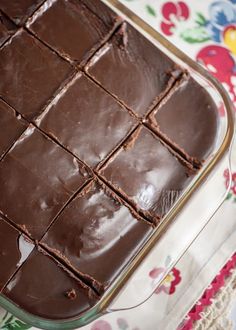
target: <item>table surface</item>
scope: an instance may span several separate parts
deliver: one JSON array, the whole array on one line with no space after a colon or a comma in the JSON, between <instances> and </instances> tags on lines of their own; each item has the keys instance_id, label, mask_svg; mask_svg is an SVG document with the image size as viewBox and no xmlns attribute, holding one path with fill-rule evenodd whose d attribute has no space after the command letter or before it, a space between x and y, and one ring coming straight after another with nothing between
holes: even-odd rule
<instances>
[{"instance_id":1,"label":"table surface","mask_svg":"<svg viewBox=\"0 0 236 330\"><path fill-rule=\"evenodd\" d=\"M211 324L210 329L236 329L236 298L234 298L235 291L230 286L236 286L236 255L230 259L236 250L236 143L233 148L232 162L233 180L231 188L226 201L199 237L192 245L188 251L168 276L157 292L144 304L133 310L114 313L106 316L83 328L83 330L152 330L156 329L175 330L181 321L186 316L181 326L185 330L193 328L192 320L197 319L194 329L203 330L209 328L209 324L204 319L210 318L214 304L217 299L226 300L226 296L230 296L224 309L224 317L216 325ZM123 0L121 1L169 39L194 59L200 61L217 78L223 83L236 107L236 0L220 0L216 1L204 0L173 1L155 0ZM4 310L0 310L0 329L11 330L35 329L14 318ZM150 270L148 275L155 280L160 266L157 259L155 268ZM222 178L227 185L227 172L222 171ZM188 311L200 297L202 297L189 314ZM213 238L209 242L209 234ZM165 310L165 318L161 317ZM228 225L222 227L222 222Z\"/></svg>"}]
</instances>

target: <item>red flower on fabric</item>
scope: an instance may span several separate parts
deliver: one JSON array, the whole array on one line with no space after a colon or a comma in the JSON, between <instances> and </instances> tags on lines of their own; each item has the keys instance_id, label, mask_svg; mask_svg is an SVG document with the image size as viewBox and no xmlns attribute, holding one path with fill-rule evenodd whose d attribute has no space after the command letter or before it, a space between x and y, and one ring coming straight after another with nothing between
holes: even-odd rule
<instances>
[{"instance_id":1,"label":"red flower on fabric","mask_svg":"<svg viewBox=\"0 0 236 330\"><path fill-rule=\"evenodd\" d=\"M200 299L195 305L189 312L188 314L181 323L177 329L178 330L192 330L194 326L194 322L200 319L201 319L201 314L207 306L211 305L212 304L212 300L219 291L225 284L225 280L232 274L232 270L235 269L236 265L236 252L221 270L219 273L214 279L211 284L205 291Z\"/></svg>"},{"instance_id":2,"label":"red flower on fabric","mask_svg":"<svg viewBox=\"0 0 236 330\"><path fill-rule=\"evenodd\" d=\"M162 13L163 19L161 23L161 29L165 35L170 36L173 34L174 29L178 23L178 22L185 21L189 18L190 12L189 13L189 8L185 2L181 1L175 2L170 1L165 3L162 7Z\"/></svg>"},{"instance_id":3,"label":"red flower on fabric","mask_svg":"<svg viewBox=\"0 0 236 330\"><path fill-rule=\"evenodd\" d=\"M181 277L180 272L177 268L173 268L171 272L167 275L161 284L156 290L155 293L158 294L161 292L165 292L166 294L171 295L175 292L177 286L181 281ZM156 279L162 272L163 274L163 268L154 268L154 269L150 271L149 276L154 279Z\"/></svg>"},{"instance_id":4,"label":"red flower on fabric","mask_svg":"<svg viewBox=\"0 0 236 330\"><path fill-rule=\"evenodd\" d=\"M229 49L226 48L220 45L212 44L213 45L208 45L201 49L198 53L196 57L197 61L208 69L210 73L220 81L229 93L230 96L233 102L236 104L236 91L235 87L236 75L236 64L235 59Z\"/></svg>"}]
</instances>

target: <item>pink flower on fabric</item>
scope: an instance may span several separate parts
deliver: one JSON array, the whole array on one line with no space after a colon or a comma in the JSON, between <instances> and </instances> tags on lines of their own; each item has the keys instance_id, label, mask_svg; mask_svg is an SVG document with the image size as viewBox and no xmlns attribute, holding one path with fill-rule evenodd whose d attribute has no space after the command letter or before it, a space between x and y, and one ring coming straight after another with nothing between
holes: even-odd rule
<instances>
[{"instance_id":1,"label":"pink flower on fabric","mask_svg":"<svg viewBox=\"0 0 236 330\"><path fill-rule=\"evenodd\" d=\"M189 18L190 13L189 8L185 2L181 1L173 2L174 1L170 1L165 3L162 7L162 13L163 19L161 23L161 29L164 34L168 36L172 36L174 32L173 32L178 22L185 21Z\"/></svg>"},{"instance_id":2,"label":"pink flower on fabric","mask_svg":"<svg viewBox=\"0 0 236 330\"><path fill-rule=\"evenodd\" d=\"M229 193L228 194L227 199L228 199L234 198L235 203L236 201L236 172L235 172L233 173L232 174L232 180ZM229 171L227 168L224 172L225 183L225 187L228 188L229 186Z\"/></svg>"},{"instance_id":3,"label":"pink flower on fabric","mask_svg":"<svg viewBox=\"0 0 236 330\"><path fill-rule=\"evenodd\" d=\"M155 293L158 294L161 292L165 292L166 294L170 295L174 294L175 291L177 286L181 281L180 271L176 268L173 268L171 272L167 275L160 286L156 289ZM154 279L158 277L163 271L163 268L154 268L154 269L150 271L149 276Z\"/></svg>"},{"instance_id":4,"label":"pink flower on fabric","mask_svg":"<svg viewBox=\"0 0 236 330\"><path fill-rule=\"evenodd\" d=\"M112 330L112 328L110 324L106 321L102 320L99 320L97 321L92 325L91 330Z\"/></svg>"}]
</instances>

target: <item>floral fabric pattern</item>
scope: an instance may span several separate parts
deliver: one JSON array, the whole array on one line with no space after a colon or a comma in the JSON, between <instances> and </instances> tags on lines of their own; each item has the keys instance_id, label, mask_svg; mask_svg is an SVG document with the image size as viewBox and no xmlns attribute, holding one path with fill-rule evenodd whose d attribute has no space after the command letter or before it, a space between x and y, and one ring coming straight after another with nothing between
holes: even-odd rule
<instances>
[{"instance_id":1,"label":"floral fabric pattern","mask_svg":"<svg viewBox=\"0 0 236 330\"><path fill-rule=\"evenodd\" d=\"M180 270L176 269L178 268L173 268L171 272L167 275L161 285L155 290L155 294L159 294L159 293L163 292L166 294L171 295L175 293L176 289L176 288L181 281ZM155 268L151 270L149 274L150 277L155 280L163 271L163 268Z\"/></svg>"},{"instance_id":2,"label":"floral fabric pattern","mask_svg":"<svg viewBox=\"0 0 236 330\"><path fill-rule=\"evenodd\" d=\"M190 17L190 9L185 2L167 2L162 5L162 12L163 20L160 25L160 28L164 35L170 36L178 32L180 37L187 43L194 44L203 44L207 42L211 44L209 44L200 48L195 57L197 61L203 65L222 83L229 93L232 100L236 105L236 1L222 0L209 2L207 10L207 16L201 12L192 13L194 16L194 22L192 27L185 28L182 23L181 31L177 32L177 22L187 21Z\"/></svg>"},{"instance_id":3,"label":"floral fabric pattern","mask_svg":"<svg viewBox=\"0 0 236 330\"><path fill-rule=\"evenodd\" d=\"M17 319L9 313L7 312L5 312L0 322L0 329L5 330L26 330L31 328L31 326L26 324L23 322Z\"/></svg>"},{"instance_id":4,"label":"floral fabric pattern","mask_svg":"<svg viewBox=\"0 0 236 330\"><path fill-rule=\"evenodd\" d=\"M179 1L177 2L167 2L163 5L162 9L162 13L163 19L160 26L163 33L168 36L173 35L177 24L182 21L186 21L189 17L190 16L190 12L189 8L185 2Z\"/></svg>"},{"instance_id":5,"label":"floral fabric pattern","mask_svg":"<svg viewBox=\"0 0 236 330\"><path fill-rule=\"evenodd\" d=\"M227 197L228 200L232 199L235 203L236 201L236 172L235 172L233 173L232 174L232 179L230 189L228 194ZM225 186L228 187L229 185L229 170L225 170L224 172L225 182Z\"/></svg>"}]
</instances>

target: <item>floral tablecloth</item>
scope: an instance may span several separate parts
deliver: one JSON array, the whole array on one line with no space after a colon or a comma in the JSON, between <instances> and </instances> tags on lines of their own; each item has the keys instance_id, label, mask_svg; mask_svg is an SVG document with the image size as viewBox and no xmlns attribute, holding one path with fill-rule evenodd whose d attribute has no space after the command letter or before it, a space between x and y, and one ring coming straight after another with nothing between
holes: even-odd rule
<instances>
[{"instance_id":1,"label":"floral tablecloth","mask_svg":"<svg viewBox=\"0 0 236 330\"><path fill-rule=\"evenodd\" d=\"M236 190L236 145L234 145L232 159L233 179L230 191L224 204L197 239L178 263L152 297L144 304L130 311L117 312L106 316L83 328L85 330L162 330L213 329L217 330L236 329ZM236 107L236 0L220 0L216 1L204 0L171 1L157 0L122 0L122 2L139 15L194 59L200 62L217 78L223 83ZM36 329L16 319L4 310L0 310L0 328L5 330ZM157 259L155 267L146 275L155 279L161 270ZM228 170L222 172L222 177L226 186L228 183ZM193 304L198 300L197 304Z\"/></svg>"}]
</instances>

